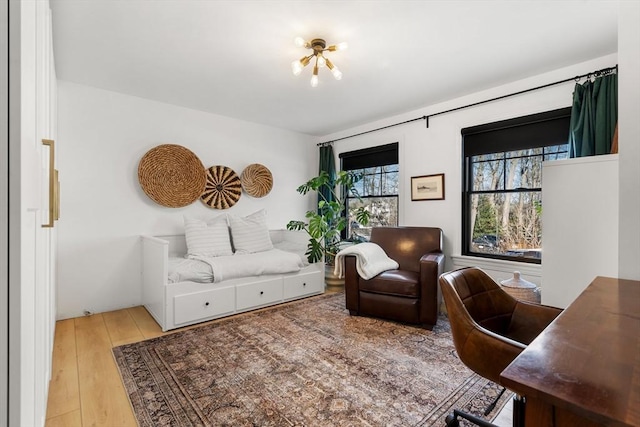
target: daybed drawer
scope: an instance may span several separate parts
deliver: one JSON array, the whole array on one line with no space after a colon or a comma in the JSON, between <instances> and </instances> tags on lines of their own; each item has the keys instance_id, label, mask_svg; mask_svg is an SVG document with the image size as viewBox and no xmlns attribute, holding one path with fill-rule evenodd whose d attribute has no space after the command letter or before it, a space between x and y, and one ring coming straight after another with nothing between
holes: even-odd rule
<instances>
[{"instance_id":1,"label":"daybed drawer","mask_svg":"<svg viewBox=\"0 0 640 427\"><path fill-rule=\"evenodd\" d=\"M250 308L274 303L282 300L283 296L282 285L282 279L279 278L241 285L237 285L236 289L237 295L237 310L244 310Z\"/></svg>"},{"instance_id":2,"label":"daybed drawer","mask_svg":"<svg viewBox=\"0 0 640 427\"><path fill-rule=\"evenodd\" d=\"M323 275L321 272L313 272L313 273L291 276L284 276L284 299L286 300L323 292L324 288Z\"/></svg>"},{"instance_id":3,"label":"daybed drawer","mask_svg":"<svg viewBox=\"0 0 640 427\"><path fill-rule=\"evenodd\" d=\"M185 323L216 316L218 317L224 314L234 312L235 308L235 291L234 287L226 287L217 289L183 295L174 296L174 324L179 325Z\"/></svg>"}]
</instances>

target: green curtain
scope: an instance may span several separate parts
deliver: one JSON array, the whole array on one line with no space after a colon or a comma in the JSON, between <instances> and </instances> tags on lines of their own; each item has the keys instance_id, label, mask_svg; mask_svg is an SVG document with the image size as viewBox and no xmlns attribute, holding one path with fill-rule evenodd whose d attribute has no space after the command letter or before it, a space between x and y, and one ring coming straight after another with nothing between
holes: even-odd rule
<instances>
[{"instance_id":1,"label":"green curtain","mask_svg":"<svg viewBox=\"0 0 640 427\"><path fill-rule=\"evenodd\" d=\"M574 88L569 141L570 157L578 157L609 154L611 150L612 141L616 126L618 113L617 102L618 95L617 82L617 73L596 78L593 82L589 80L582 85L577 83Z\"/></svg>"},{"instance_id":2,"label":"green curtain","mask_svg":"<svg viewBox=\"0 0 640 427\"><path fill-rule=\"evenodd\" d=\"M334 182L336 178L335 161L334 156L333 149L331 144L330 144L320 146L319 155L319 174L324 171L326 171L330 178L331 182ZM333 200L333 196L330 190L326 188L321 188L320 190L325 199L329 201ZM322 199L319 193L318 197L318 201L322 200Z\"/></svg>"}]
</instances>

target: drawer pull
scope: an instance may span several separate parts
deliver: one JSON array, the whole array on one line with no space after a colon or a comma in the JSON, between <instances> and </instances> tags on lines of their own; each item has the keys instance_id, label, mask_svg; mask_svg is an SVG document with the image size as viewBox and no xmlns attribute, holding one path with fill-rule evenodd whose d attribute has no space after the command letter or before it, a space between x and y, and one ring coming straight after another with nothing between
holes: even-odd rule
<instances>
[{"instance_id":1,"label":"drawer pull","mask_svg":"<svg viewBox=\"0 0 640 427\"><path fill-rule=\"evenodd\" d=\"M303 283L302 286L305 287L306 285L306 283Z\"/></svg>"},{"instance_id":2,"label":"drawer pull","mask_svg":"<svg viewBox=\"0 0 640 427\"><path fill-rule=\"evenodd\" d=\"M208 302L209 301L205 302L205 306L209 306L211 304Z\"/></svg>"},{"instance_id":3,"label":"drawer pull","mask_svg":"<svg viewBox=\"0 0 640 427\"><path fill-rule=\"evenodd\" d=\"M260 295L263 295L264 293L264 291L260 291Z\"/></svg>"}]
</instances>

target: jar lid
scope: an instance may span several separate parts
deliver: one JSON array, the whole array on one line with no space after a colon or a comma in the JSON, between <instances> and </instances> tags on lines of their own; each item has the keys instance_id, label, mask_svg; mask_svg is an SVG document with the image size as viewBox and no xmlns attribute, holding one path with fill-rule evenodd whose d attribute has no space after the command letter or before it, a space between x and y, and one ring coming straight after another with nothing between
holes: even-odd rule
<instances>
[{"instance_id":1,"label":"jar lid","mask_svg":"<svg viewBox=\"0 0 640 427\"><path fill-rule=\"evenodd\" d=\"M514 271L513 278L501 281L501 285L503 286L515 288L537 288L537 285L531 282L525 280L520 277L520 271Z\"/></svg>"}]
</instances>

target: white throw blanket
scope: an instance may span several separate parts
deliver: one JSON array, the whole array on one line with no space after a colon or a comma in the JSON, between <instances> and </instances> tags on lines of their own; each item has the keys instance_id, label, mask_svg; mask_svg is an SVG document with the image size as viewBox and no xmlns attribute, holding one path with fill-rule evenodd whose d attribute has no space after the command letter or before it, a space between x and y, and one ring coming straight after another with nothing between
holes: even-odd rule
<instances>
[{"instance_id":1,"label":"white throw blanket","mask_svg":"<svg viewBox=\"0 0 640 427\"><path fill-rule=\"evenodd\" d=\"M360 276L367 280L372 278L384 271L396 269L400 266L396 261L388 257L384 250L379 245L370 242L366 242L347 247L341 250L336 256L335 261L334 274L341 278L344 276L344 255L356 255L356 270Z\"/></svg>"},{"instance_id":2,"label":"white throw blanket","mask_svg":"<svg viewBox=\"0 0 640 427\"><path fill-rule=\"evenodd\" d=\"M192 257L210 265L213 272L214 283L240 277L256 276L268 274L279 274L299 271L304 265L299 255L277 249L273 249L267 251L248 254L235 254L230 256L210 257Z\"/></svg>"}]
</instances>

